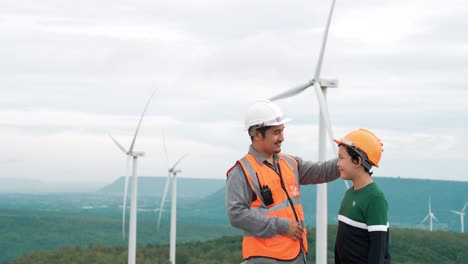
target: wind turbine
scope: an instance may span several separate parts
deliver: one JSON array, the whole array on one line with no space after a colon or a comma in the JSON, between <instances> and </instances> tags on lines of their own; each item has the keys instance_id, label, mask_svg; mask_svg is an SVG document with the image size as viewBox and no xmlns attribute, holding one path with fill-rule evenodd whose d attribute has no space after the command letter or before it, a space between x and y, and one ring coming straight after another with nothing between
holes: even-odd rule
<instances>
[{"instance_id":1,"label":"wind turbine","mask_svg":"<svg viewBox=\"0 0 468 264\"><path fill-rule=\"evenodd\" d=\"M326 160L326 132L328 132L328 136L336 155L337 149L335 144L333 141L333 133L325 96L326 96L327 88L335 88L339 85L337 80L328 80L320 78L321 69L331 20L335 4L335 0L333 0L331 6L321 45L320 55L315 69L315 73L313 79L303 84L286 91L269 99L273 101L290 97L300 94L309 87L313 86L320 107L319 128L319 160ZM327 263L327 184L319 184L317 187L317 202L316 225L316 264L323 264ZM349 187L347 181L344 181L348 189Z\"/></svg>"},{"instance_id":2,"label":"wind turbine","mask_svg":"<svg viewBox=\"0 0 468 264\"><path fill-rule=\"evenodd\" d=\"M468 202L466 202L462 210L460 211L450 210L452 213L460 215L461 227L461 233L464 233L464 217L465 213L464 212L468 204Z\"/></svg>"},{"instance_id":3,"label":"wind turbine","mask_svg":"<svg viewBox=\"0 0 468 264\"><path fill-rule=\"evenodd\" d=\"M109 135L116 145L120 149L127 155L127 166L125 178L125 182L123 202L122 229L123 235L123 239L125 239L125 215L126 206L128 183L128 174L129 163L132 159L132 184L131 197L130 214L129 233L128 256L128 264L135 264L136 260L136 234L137 226L136 228L137 220L137 161L138 157L144 156L144 152L138 152L133 150L138 133L145 113L148 107L155 92L153 92L147 103L141 116L138 123L132 142L129 149L127 150L114 138L110 135Z\"/></svg>"},{"instance_id":4,"label":"wind turbine","mask_svg":"<svg viewBox=\"0 0 468 264\"><path fill-rule=\"evenodd\" d=\"M176 175L182 171L176 167L188 154L186 154L181 157L171 166L170 164L165 142L164 133L163 135L163 139L165 155L168 163L168 177L165 184L164 190L160 207L157 228L159 233L160 222L162 214L165 201L169 186L171 182L171 177L173 181L172 184L171 213L170 236L170 260L172 264L175 264L176 250L176 218L177 188Z\"/></svg>"},{"instance_id":5,"label":"wind turbine","mask_svg":"<svg viewBox=\"0 0 468 264\"><path fill-rule=\"evenodd\" d=\"M433 213L431 207L431 199L429 196L429 204L428 208L429 212L427 216L422 220L421 224L425 222L428 218L429 220L429 229L432 233L433 226L432 223L432 219L433 219L439 223L439 222Z\"/></svg>"}]
</instances>

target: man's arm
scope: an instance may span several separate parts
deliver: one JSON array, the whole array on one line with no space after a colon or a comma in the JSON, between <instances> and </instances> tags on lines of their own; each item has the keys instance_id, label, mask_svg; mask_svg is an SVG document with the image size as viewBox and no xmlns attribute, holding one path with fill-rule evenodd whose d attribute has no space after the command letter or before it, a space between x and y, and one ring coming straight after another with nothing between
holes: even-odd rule
<instances>
[{"instance_id":1,"label":"man's arm","mask_svg":"<svg viewBox=\"0 0 468 264\"><path fill-rule=\"evenodd\" d=\"M307 184L318 184L333 181L340 177L340 173L337 166L337 158L322 162L304 161L300 157L295 157L298 163L298 168L300 184L304 185Z\"/></svg>"},{"instance_id":2,"label":"man's arm","mask_svg":"<svg viewBox=\"0 0 468 264\"><path fill-rule=\"evenodd\" d=\"M252 190L240 165L238 165L230 171L226 185L226 204L227 214L231 225L247 232L256 237L260 237L265 238L275 236L279 233L287 234L289 226L288 220L280 218L264 216L257 208L250 208L252 200Z\"/></svg>"}]
</instances>

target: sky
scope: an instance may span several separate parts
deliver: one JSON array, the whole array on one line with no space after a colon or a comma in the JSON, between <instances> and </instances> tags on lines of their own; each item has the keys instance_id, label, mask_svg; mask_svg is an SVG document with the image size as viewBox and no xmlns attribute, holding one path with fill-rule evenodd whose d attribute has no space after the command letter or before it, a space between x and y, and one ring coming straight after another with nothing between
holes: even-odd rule
<instances>
[{"instance_id":1,"label":"sky","mask_svg":"<svg viewBox=\"0 0 468 264\"><path fill-rule=\"evenodd\" d=\"M141 126L134 150L147 153L138 162L138 174L144 176L166 176L168 166L184 154L189 154L180 164L180 177L224 179L226 171L247 152L251 140L243 129L243 120L248 107L257 100L268 98L313 79L331 1L213 0L186 1L102 0L63 1L51 0L37 1L7 0L0 3L0 147L0 177L48 181L109 183L125 174L125 156L108 137L109 133L127 148L130 144L144 106L152 93L156 92ZM337 139L358 128L366 128L378 135L384 145L380 168L374 170L376 176L468 181L468 173L463 169L468 162L466 151L468 145L468 33L468 6L461 0L372 0L348 1L338 0L335 7L321 74L323 78L339 79L339 88L328 89L327 100L334 134ZM292 121L286 125L283 152L316 161L318 157L318 104L313 89L308 89L299 95L276 102ZM335 156L331 144L327 143L327 159ZM164 156L163 137L166 143L168 159Z\"/></svg>"}]
</instances>

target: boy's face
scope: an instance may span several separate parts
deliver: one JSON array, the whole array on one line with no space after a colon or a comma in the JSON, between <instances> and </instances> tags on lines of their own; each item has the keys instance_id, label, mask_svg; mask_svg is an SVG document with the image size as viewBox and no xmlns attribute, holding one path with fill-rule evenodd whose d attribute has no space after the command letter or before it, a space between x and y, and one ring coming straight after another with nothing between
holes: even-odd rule
<instances>
[{"instance_id":1,"label":"boy's face","mask_svg":"<svg viewBox=\"0 0 468 264\"><path fill-rule=\"evenodd\" d=\"M353 179L360 166L361 165L353 163L352 160L351 156L349 155L347 151L347 147L343 145L342 144L339 148L338 153L338 160L337 165L340 172L340 176L345 180L353 180Z\"/></svg>"},{"instance_id":2,"label":"boy's face","mask_svg":"<svg viewBox=\"0 0 468 264\"><path fill-rule=\"evenodd\" d=\"M259 151L264 153L270 155L276 154L281 152L281 144L284 140L283 131L285 127L284 125L276 125L278 126L273 126L266 130L265 137L262 137L261 133L257 131L255 135L255 139L256 147Z\"/></svg>"}]
</instances>

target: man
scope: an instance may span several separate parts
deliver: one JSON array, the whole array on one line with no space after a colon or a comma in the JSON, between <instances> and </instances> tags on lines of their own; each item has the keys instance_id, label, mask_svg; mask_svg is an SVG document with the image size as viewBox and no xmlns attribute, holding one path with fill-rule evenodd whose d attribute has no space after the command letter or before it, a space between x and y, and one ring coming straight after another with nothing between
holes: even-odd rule
<instances>
[{"instance_id":1,"label":"man","mask_svg":"<svg viewBox=\"0 0 468 264\"><path fill-rule=\"evenodd\" d=\"M226 205L228 217L231 224L244 232L242 247L244 263L291 264L302 264L306 263L305 255L308 251L304 215L300 198L300 184L315 184L333 181L339 177L339 172L336 165L337 159L319 163L308 161L304 161L300 158L281 154L281 145L284 140L284 125L288 120L283 114L278 106L267 100L257 102L250 107L245 118L245 128L248 132L252 142L247 154L241 159L227 172L226 195Z\"/></svg>"},{"instance_id":2,"label":"man","mask_svg":"<svg viewBox=\"0 0 468 264\"><path fill-rule=\"evenodd\" d=\"M370 131L364 129L360 129L350 133L340 140L334 140L339 146L337 165L342 178L353 182L353 187L348 190L343 199L339 210L337 231L335 249L335 263L339 264L344 263L386 264L391 262L388 245L389 239L389 227L387 217L388 204L383 193L371 178L372 172L370 172L372 166L378 167L382 152L383 145L377 137Z\"/></svg>"}]
</instances>

